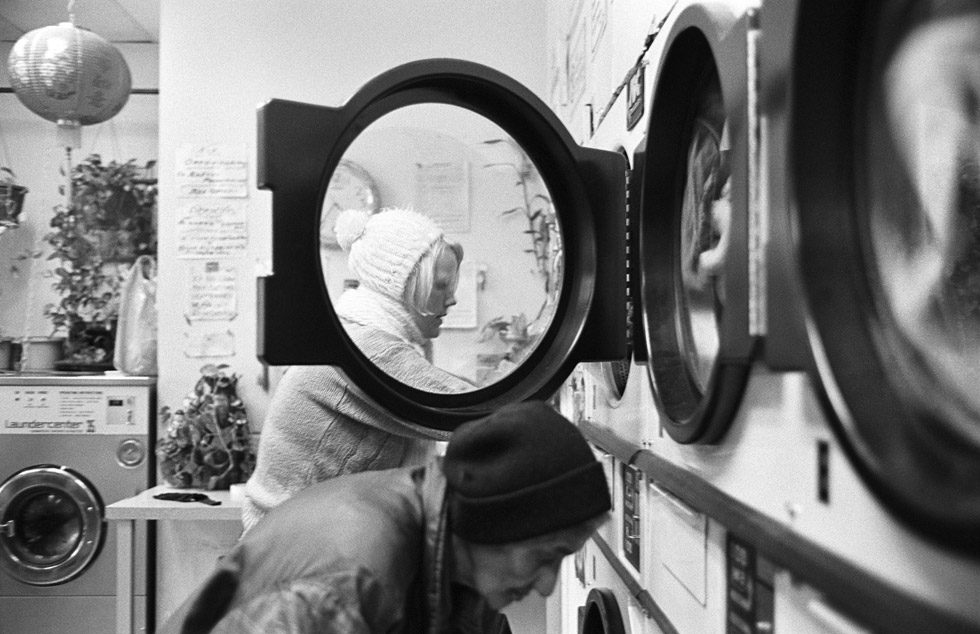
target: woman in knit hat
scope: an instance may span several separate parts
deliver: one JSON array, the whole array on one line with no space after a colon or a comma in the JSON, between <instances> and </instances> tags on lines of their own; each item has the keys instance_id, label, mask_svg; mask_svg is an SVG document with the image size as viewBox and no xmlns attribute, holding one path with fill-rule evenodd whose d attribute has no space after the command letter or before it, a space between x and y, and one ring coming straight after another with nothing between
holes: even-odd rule
<instances>
[{"instance_id":1,"label":"woman in knit hat","mask_svg":"<svg viewBox=\"0 0 980 634\"><path fill-rule=\"evenodd\" d=\"M421 390L446 393L473 390L474 385L431 364L431 339L438 336L443 317L456 302L454 295L463 248L447 240L439 227L429 218L412 210L391 208L372 215L355 209L342 212L334 228L340 245L348 254L348 266L360 281L357 287L345 291L334 306L349 336L367 358L395 379ZM449 435L394 420L383 408L363 394L332 366L295 366L286 371L276 389L260 437L256 469L244 488L243 523L246 532L267 512L310 484L344 474L424 463L434 453L436 440L445 440Z\"/></svg>"}]
</instances>

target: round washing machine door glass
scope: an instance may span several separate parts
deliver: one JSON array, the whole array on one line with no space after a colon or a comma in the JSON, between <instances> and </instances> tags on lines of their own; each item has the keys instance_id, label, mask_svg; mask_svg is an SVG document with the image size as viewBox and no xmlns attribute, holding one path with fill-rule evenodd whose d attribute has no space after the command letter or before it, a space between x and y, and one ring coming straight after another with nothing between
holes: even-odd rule
<instances>
[{"instance_id":1,"label":"round washing machine door glass","mask_svg":"<svg viewBox=\"0 0 980 634\"><path fill-rule=\"evenodd\" d=\"M351 384L402 421L445 431L512 401L550 397L578 362L625 358L627 341L626 293L626 159L618 153L578 146L551 110L525 87L491 68L461 60L435 59L408 63L378 75L338 108L273 100L259 109L259 185L273 191L273 273L259 279L259 356L276 365L329 365L338 368Z\"/></svg>"},{"instance_id":2,"label":"round washing machine door glass","mask_svg":"<svg viewBox=\"0 0 980 634\"><path fill-rule=\"evenodd\" d=\"M903 1L852 3L845 12L830 11L820 2L801 3L795 55L799 62L793 98L793 171L798 187L799 258L816 333L819 371L835 425L860 473L894 512L940 542L980 550L980 327L980 5L970 1Z\"/></svg>"},{"instance_id":3,"label":"round washing machine door glass","mask_svg":"<svg viewBox=\"0 0 980 634\"><path fill-rule=\"evenodd\" d=\"M97 557L105 539L104 507L98 492L84 477L68 468L52 465L39 465L23 469L12 475L0 487L0 570L17 580L30 585L47 586L64 583L79 576Z\"/></svg>"},{"instance_id":4,"label":"round washing machine door glass","mask_svg":"<svg viewBox=\"0 0 980 634\"><path fill-rule=\"evenodd\" d=\"M746 119L746 18L696 5L684 9L672 27L658 77L649 122L649 149L644 142L635 161L641 176L637 215L640 319L642 346L668 434L679 443L707 443L719 441L736 413L748 376L754 342L749 330L747 233L748 213L748 127Z\"/></svg>"}]
</instances>

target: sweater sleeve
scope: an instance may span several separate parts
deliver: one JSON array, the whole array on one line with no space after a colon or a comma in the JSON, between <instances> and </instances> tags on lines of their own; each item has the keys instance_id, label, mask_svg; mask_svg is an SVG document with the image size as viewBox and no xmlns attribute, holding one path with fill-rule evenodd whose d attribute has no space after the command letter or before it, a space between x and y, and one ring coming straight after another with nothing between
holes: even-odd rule
<instances>
[{"instance_id":1,"label":"sweater sleeve","mask_svg":"<svg viewBox=\"0 0 980 634\"><path fill-rule=\"evenodd\" d=\"M396 380L421 390L443 393L455 393L475 390L476 386L464 379L442 369L429 362L416 346L385 331L355 326L349 329L352 337L360 348L377 367Z\"/></svg>"}]
</instances>

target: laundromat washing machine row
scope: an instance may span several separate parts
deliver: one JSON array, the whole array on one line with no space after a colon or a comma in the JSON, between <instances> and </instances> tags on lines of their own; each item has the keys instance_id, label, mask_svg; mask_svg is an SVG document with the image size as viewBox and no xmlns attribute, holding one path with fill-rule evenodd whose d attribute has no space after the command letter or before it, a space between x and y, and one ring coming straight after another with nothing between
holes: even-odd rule
<instances>
[{"instance_id":1,"label":"laundromat washing machine row","mask_svg":"<svg viewBox=\"0 0 980 634\"><path fill-rule=\"evenodd\" d=\"M607 462L616 487L616 525L590 543L577 576L566 572L564 604L579 607L581 631L619 631L615 625L594 626L602 612L585 595L612 589L625 631L980 631L977 490L979 408L973 387L980 369L976 279L980 213L977 102L959 99L979 85L975 51L980 9L974 4L768 2L756 7L695 3L677 5L647 56L654 76L645 136L623 130L624 112L614 113L589 141L596 147L633 150L631 211L634 336L631 360L579 366L560 394L564 413L582 422Z\"/></svg>"},{"instance_id":2,"label":"laundromat washing machine row","mask_svg":"<svg viewBox=\"0 0 980 634\"><path fill-rule=\"evenodd\" d=\"M258 109L258 186L272 190L272 268L258 280L260 357L272 364L332 364L355 385L405 422L446 431L516 399L555 398L562 411L582 426L607 468L615 505L612 519L563 570L561 585L540 615L512 622L513 632L971 631L980 628L980 490L980 404L976 399L980 333L975 287L978 267L977 101L965 98L979 69L969 64L979 10L972 2L797 2L609 4L610 21L650 23L637 78L593 121L588 138L578 142L554 110L516 81L490 68L462 60L420 60L383 72L338 108L273 99ZM445 167L408 177L380 167L404 146L404 164L417 165L418 147L455 147L471 164L476 138L487 148L518 148L521 182L548 223L531 231L550 240L540 259L550 281L542 308L503 291L492 308L535 315L503 355L478 355L482 373L471 391L450 394L421 391L384 374L351 342L333 307L346 275L322 239L329 198L341 166L368 166L385 197L397 199L397 185L453 176ZM480 191L505 197L483 170L469 171L472 213L446 217L469 257L491 264L481 275L488 294L523 250L505 251L498 209L483 210ZM446 333L434 342L437 364L461 355L438 348L454 340ZM939 62L962 59L958 72Z\"/></svg>"}]
</instances>

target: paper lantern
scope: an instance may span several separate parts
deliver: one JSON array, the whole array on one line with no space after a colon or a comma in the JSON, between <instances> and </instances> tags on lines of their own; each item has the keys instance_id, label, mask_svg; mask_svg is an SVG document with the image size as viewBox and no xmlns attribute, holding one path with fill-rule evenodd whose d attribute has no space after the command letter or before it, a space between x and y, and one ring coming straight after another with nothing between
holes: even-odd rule
<instances>
[{"instance_id":1,"label":"paper lantern","mask_svg":"<svg viewBox=\"0 0 980 634\"><path fill-rule=\"evenodd\" d=\"M119 51L99 35L68 22L33 30L22 36L14 45L8 59L8 69L13 90L21 102L34 113L58 124L60 141L67 147L78 147L80 143L80 126L100 123L114 117L127 102L131 86L131 75L127 64Z\"/></svg>"}]
</instances>

